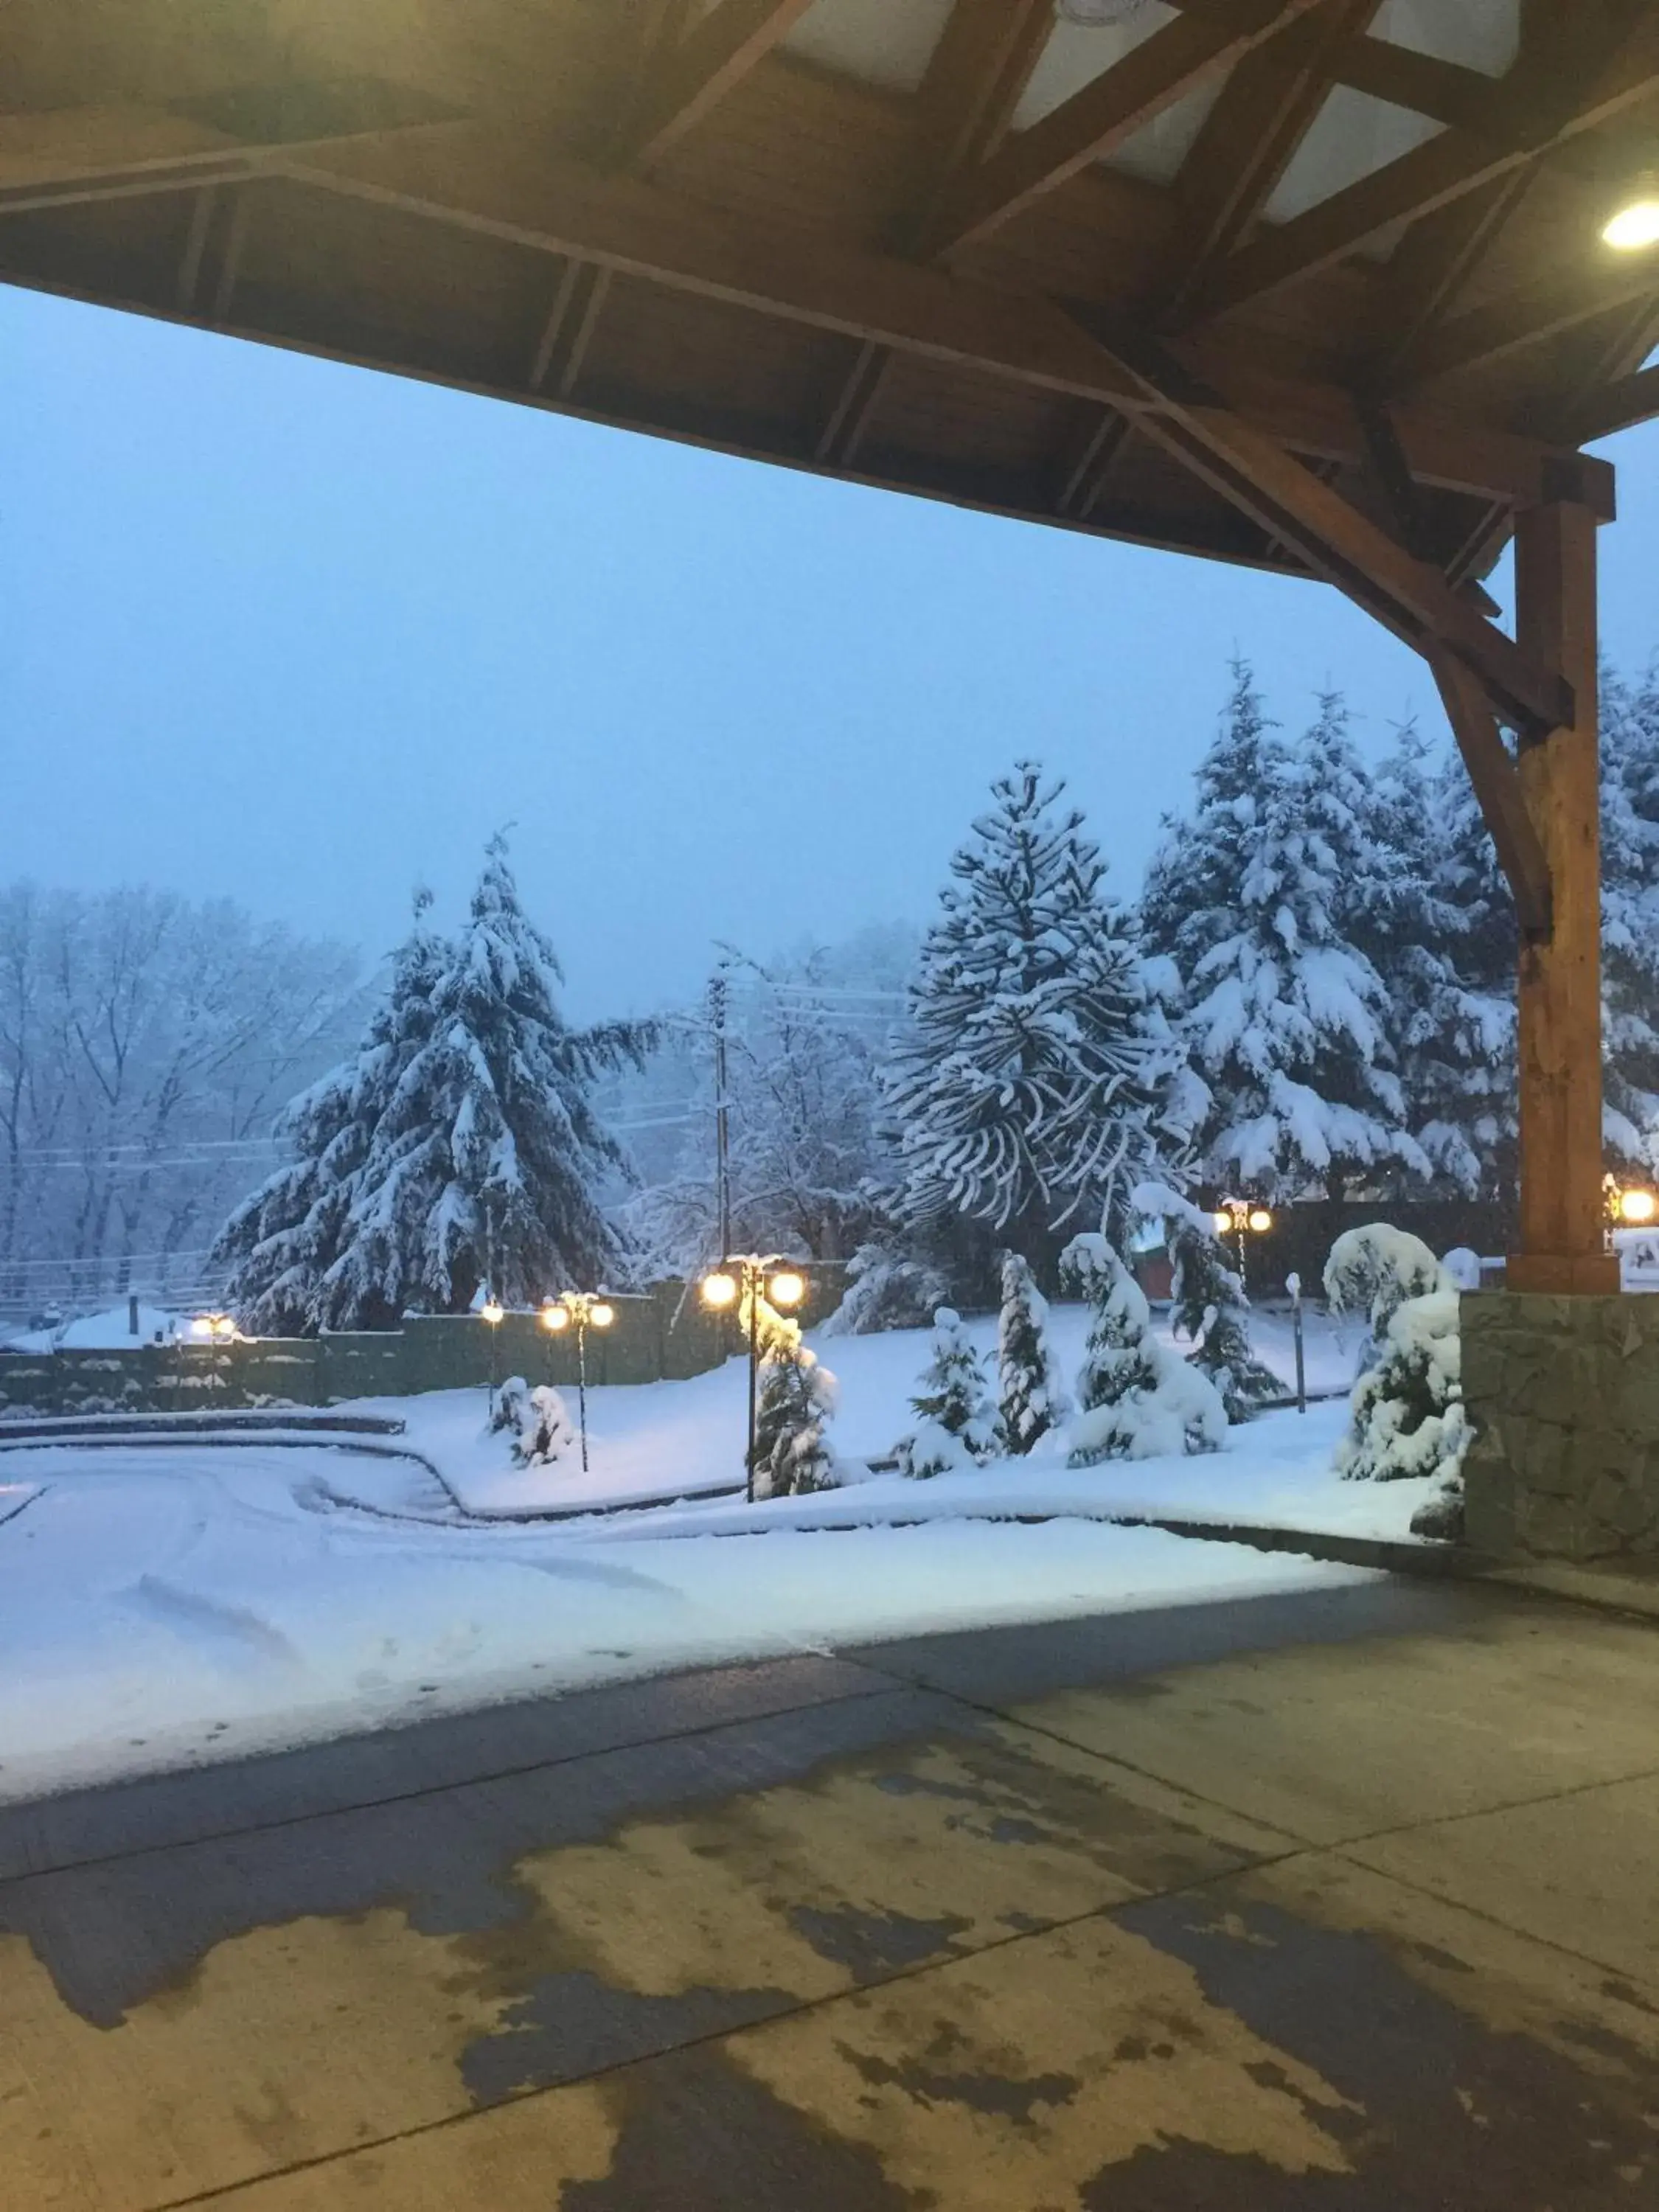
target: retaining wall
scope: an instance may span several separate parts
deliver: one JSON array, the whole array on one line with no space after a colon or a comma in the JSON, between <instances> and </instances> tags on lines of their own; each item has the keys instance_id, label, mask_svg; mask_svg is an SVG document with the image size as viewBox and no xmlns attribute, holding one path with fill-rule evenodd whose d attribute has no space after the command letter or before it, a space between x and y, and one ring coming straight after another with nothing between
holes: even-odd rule
<instances>
[{"instance_id":1,"label":"retaining wall","mask_svg":"<svg viewBox=\"0 0 1659 2212\"><path fill-rule=\"evenodd\" d=\"M578 1377L574 1333L551 1335L532 1314L508 1313L494 1331L474 1316L410 1317L397 1332L328 1334L315 1339L253 1339L224 1344L135 1345L118 1350L0 1354L0 1417L6 1412L167 1411L283 1401L305 1406L483 1385L514 1374L573 1389ZM617 1321L609 1330L587 1333L587 1377L595 1387L688 1378L712 1369L741 1346L731 1318L711 1314L683 1283L665 1280L642 1294L612 1296ZM805 1269L810 1291L800 1317L809 1328L831 1312L844 1291L845 1269L825 1265Z\"/></svg>"}]
</instances>

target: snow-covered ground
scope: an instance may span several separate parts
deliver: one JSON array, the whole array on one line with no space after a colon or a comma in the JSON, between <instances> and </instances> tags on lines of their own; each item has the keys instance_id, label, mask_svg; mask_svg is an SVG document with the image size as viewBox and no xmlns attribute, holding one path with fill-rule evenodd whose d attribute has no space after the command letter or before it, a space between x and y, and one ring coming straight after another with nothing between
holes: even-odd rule
<instances>
[{"instance_id":1,"label":"snow-covered ground","mask_svg":"<svg viewBox=\"0 0 1659 2212\"><path fill-rule=\"evenodd\" d=\"M473 1522L459 1516L419 1459L303 1444L33 1445L0 1455L0 1797L20 1797L136 1771L220 1758L489 1702L703 1663L840 1647L900 1635L1340 1583L1352 1571L1109 1522L1103 1515L1152 1513L1402 1534L1422 1485L1340 1486L1328 1474L1343 1408L1278 1413L1234 1432L1223 1455L1067 1472L1058 1451L924 1484L880 1475L823 1496L755 1507L696 1492L739 1480L746 1374L736 1362L695 1381L592 1395L592 1474L512 1471L501 1437L484 1436L483 1393L457 1392L396 1402L411 1445L476 1510L589 1510L574 1520ZM843 1382L838 1443L848 1455L884 1452L899 1431L927 1342L920 1333L826 1344ZM1068 1369L1080 1346L1083 1316L1061 1310L1057 1332ZM608 1516L590 1509L629 1496L678 1501Z\"/></svg>"}]
</instances>

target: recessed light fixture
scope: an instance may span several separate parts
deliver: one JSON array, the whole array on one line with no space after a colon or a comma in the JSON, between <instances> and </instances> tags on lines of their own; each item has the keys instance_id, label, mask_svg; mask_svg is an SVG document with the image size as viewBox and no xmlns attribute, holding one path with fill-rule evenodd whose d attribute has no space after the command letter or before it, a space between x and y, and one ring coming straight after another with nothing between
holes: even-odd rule
<instances>
[{"instance_id":1,"label":"recessed light fixture","mask_svg":"<svg viewBox=\"0 0 1659 2212\"><path fill-rule=\"evenodd\" d=\"M1619 251L1633 252L1659 244L1659 176L1649 175L1640 179L1629 196L1604 226L1601 234L1604 243Z\"/></svg>"}]
</instances>

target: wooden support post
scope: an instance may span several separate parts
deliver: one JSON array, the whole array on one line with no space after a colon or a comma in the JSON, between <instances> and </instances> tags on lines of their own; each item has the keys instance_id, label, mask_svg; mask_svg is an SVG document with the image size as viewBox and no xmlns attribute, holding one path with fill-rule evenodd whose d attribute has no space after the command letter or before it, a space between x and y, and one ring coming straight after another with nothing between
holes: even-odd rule
<instances>
[{"instance_id":1,"label":"wooden support post","mask_svg":"<svg viewBox=\"0 0 1659 2212\"><path fill-rule=\"evenodd\" d=\"M1602 1182L1599 790L1595 516L1580 501L1559 500L1523 510L1518 517L1516 559L1517 641L1529 659L1565 678L1574 701L1570 721L1543 739L1521 747L1517 768L1526 805L1544 849L1552 883L1552 927L1547 939L1522 945L1519 980L1520 1249L1508 1261L1508 1287L1516 1291L1605 1293L1619 1291L1618 1261L1605 1250Z\"/></svg>"}]
</instances>

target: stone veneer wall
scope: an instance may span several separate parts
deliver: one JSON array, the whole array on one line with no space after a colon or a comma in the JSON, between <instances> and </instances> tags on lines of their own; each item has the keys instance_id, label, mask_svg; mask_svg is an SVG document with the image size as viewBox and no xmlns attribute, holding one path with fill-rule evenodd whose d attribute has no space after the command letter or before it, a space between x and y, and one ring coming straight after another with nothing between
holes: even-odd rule
<instances>
[{"instance_id":1,"label":"stone veneer wall","mask_svg":"<svg viewBox=\"0 0 1659 2212\"><path fill-rule=\"evenodd\" d=\"M1646 1559L1659 1562L1659 1296L1566 1296L1485 1292L1465 1295L1461 1303L1463 1390L1476 1434L1465 1465L1467 1543L1486 1554L1581 1561Z\"/></svg>"}]
</instances>

